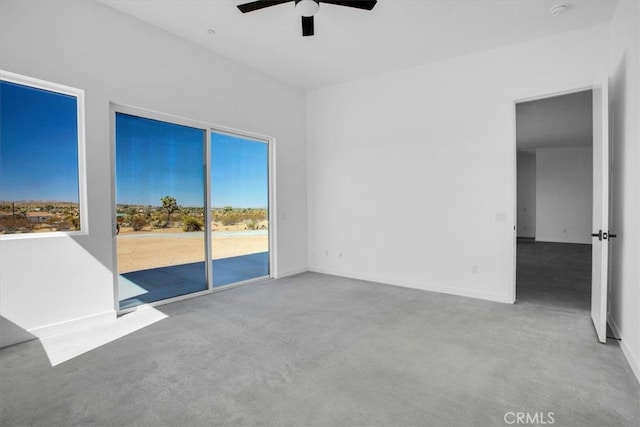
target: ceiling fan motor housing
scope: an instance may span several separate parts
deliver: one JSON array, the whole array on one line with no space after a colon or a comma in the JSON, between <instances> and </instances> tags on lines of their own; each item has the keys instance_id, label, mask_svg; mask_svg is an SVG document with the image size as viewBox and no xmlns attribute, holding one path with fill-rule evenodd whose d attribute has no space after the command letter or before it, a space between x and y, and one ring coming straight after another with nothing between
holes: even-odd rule
<instances>
[{"instance_id":1,"label":"ceiling fan motor housing","mask_svg":"<svg viewBox=\"0 0 640 427\"><path fill-rule=\"evenodd\" d=\"M315 0L295 0L295 6L296 10L301 16L305 17L309 17L314 16L317 12L319 8L319 2Z\"/></svg>"}]
</instances>

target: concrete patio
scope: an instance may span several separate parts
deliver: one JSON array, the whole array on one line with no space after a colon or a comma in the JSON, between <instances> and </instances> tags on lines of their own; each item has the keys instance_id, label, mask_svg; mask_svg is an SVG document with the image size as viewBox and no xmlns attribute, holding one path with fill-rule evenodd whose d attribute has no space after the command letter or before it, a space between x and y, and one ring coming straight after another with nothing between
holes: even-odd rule
<instances>
[{"instance_id":1,"label":"concrete patio","mask_svg":"<svg viewBox=\"0 0 640 427\"><path fill-rule=\"evenodd\" d=\"M130 272L119 275L118 281L119 289L120 309L125 309L144 304L202 291L207 289L205 266L204 262L190 263ZM213 260L213 288L220 287L253 279L269 276L269 252L257 253Z\"/></svg>"}]
</instances>

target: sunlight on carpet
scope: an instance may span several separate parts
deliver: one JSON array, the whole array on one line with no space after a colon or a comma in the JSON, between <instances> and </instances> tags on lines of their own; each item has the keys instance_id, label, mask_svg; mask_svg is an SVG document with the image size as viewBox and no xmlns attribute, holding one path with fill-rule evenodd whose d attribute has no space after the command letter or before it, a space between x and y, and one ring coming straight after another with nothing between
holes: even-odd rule
<instances>
[{"instance_id":1,"label":"sunlight on carpet","mask_svg":"<svg viewBox=\"0 0 640 427\"><path fill-rule=\"evenodd\" d=\"M106 321L97 322L74 331L45 337L40 337L40 341L52 366L58 365L127 335L169 317L160 311L150 306L141 306L135 311L117 318Z\"/></svg>"}]
</instances>

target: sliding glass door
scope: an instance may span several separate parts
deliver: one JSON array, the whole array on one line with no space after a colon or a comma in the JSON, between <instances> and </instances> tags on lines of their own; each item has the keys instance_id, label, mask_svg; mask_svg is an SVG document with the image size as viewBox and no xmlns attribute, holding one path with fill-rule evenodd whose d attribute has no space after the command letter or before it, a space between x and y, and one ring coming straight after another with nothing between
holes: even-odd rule
<instances>
[{"instance_id":1,"label":"sliding glass door","mask_svg":"<svg viewBox=\"0 0 640 427\"><path fill-rule=\"evenodd\" d=\"M115 252L117 260L116 281L119 311L130 310L139 305L171 300L270 277L270 147L268 140L215 130L207 124L126 107L114 107L115 185Z\"/></svg>"},{"instance_id":2,"label":"sliding glass door","mask_svg":"<svg viewBox=\"0 0 640 427\"><path fill-rule=\"evenodd\" d=\"M270 276L269 249L269 147L267 142L237 135L213 131L210 136L211 142L210 162L211 166L212 238L213 287L218 287L234 283L239 283Z\"/></svg>"},{"instance_id":3,"label":"sliding glass door","mask_svg":"<svg viewBox=\"0 0 640 427\"><path fill-rule=\"evenodd\" d=\"M208 289L206 258L205 221L205 164L206 130L116 112L115 119L117 254L119 306L120 311L142 304L167 299Z\"/></svg>"}]
</instances>

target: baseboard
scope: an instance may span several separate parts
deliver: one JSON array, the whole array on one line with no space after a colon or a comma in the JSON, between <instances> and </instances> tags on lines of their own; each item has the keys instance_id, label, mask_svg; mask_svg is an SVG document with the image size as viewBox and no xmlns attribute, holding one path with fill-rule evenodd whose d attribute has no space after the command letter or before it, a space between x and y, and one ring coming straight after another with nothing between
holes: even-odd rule
<instances>
[{"instance_id":1,"label":"baseboard","mask_svg":"<svg viewBox=\"0 0 640 427\"><path fill-rule=\"evenodd\" d=\"M19 332L8 333L4 333L0 335L0 348L2 348L29 341L36 339L38 338L26 331L17 331Z\"/></svg>"},{"instance_id":2,"label":"baseboard","mask_svg":"<svg viewBox=\"0 0 640 427\"><path fill-rule=\"evenodd\" d=\"M309 271L308 267L303 267L301 268L289 270L283 272L279 271L277 277L275 278L282 278L286 277L291 276Z\"/></svg>"},{"instance_id":3,"label":"baseboard","mask_svg":"<svg viewBox=\"0 0 640 427\"><path fill-rule=\"evenodd\" d=\"M483 292L432 284L418 283L377 276L347 274L329 269L314 267L310 267L308 271L344 277L380 283L382 284L398 286L451 295L466 297L496 302L512 304L513 300L506 295Z\"/></svg>"},{"instance_id":4,"label":"baseboard","mask_svg":"<svg viewBox=\"0 0 640 427\"><path fill-rule=\"evenodd\" d=\"M43 326L31 329L28 332L39 338L44 338L64 333L75 331L81 328L85 328L94 324L101 323L106 321L115 319L117 316L116 310L111 310L106 312L74 319L63 322Z\"/></svg>"},{"instance_id":5,"label":"baseboard","mask_svg":"<svg viewBox=\"0 0 640 427\"><path fill-rule=\"evenodd\" d=\"M536 236L535 239L536 242L549 243L556 243L579 244L590 244L593 242L589 239L584 239L580 240L578 239L563 239L556 237L540 236Z\"/></svg>"},{"instance_id":6,"label":"baseboard","mask_svg":"<svg viewBox=\"0 0 640 427\"><path fill-rule=\"evenodd\" d=\"M114 310L106 312L62 322L43 326L27 330L23 329L18 325L0 316L0 321L3 321L0 336L0 348L1 348L37 339L49 337L60 334L74 331L98 323L116 318L116 312Z\"/></svg>"},{"instance_id":7,"label":"baseboard","mask_svg":"<svg viewBox=\"0 0 640 427\"><path fill-rule=\"evenodd\" d=\"M627 344L612 316L608 312L607 317L607 321L615 337L620 339L619 343L622 350L638 382L640 383L640 365L637 358Z\"/></svg>"}]
</instances>

